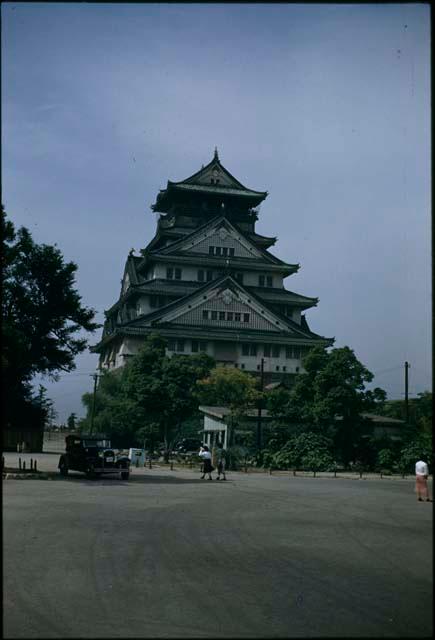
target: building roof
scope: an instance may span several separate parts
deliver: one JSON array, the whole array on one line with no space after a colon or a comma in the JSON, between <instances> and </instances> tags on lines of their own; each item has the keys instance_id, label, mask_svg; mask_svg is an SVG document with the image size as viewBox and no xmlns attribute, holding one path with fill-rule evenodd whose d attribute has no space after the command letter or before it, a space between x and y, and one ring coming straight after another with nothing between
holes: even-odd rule
<instances>
[{"instance_id":1,"label":"building roof","mask_svg":"<svg viewBox=\"0 0 435 640\"><path fill-rule=\"evenodd\" d=\"M198 239L202 238L207 231L216 229L225 228L230 232L242 237L245 241L256 249L265 262L270 263L288 268L293 272L298 270L299 265L286 263L269 252L261 246L257 246L254 239L251 237L236 224L223 215L219 215L208 221L196 229L190 235L181 237L162 249L150 251L149 255L153 257L159 255L184 258L193 257L200 260L205 258L209 259L207 254L201 255L191 252L185 250L186 242L193 243ZM241 260L241 258L230 258L230 262ZM225 264L225 259L219 258L218 260ZM214 258L215 263L217 258Z\"/></svg>"},{"instance_id":2,"label":"building roof","mask_svg":"<svg viewBox=\"0 0 435 640\"><path fill-rule=\"evenodd\" d=\"M151 207L155 211L167 211L172 201L176 198L177 194L184 193L195 193L204 195L228 197L246 200L251 206L256 206L268 196L267 191L257 191L246 187L231 174L220 162L216 149L211 162L189 177L181 181L175 182L168 180L166 189L161 190L157 196L156 203Z\"/></svg>"},{"instance_id":3,"label":"building roof","mask_svg":"<svg viewBox=\"0 0 435 640\"><path fill-rule=\"evenodd\" d=\"M130 298L142 294L159 294L169 296L173 295L182 297L191 293L200 288L205 283L198 281L175 280L171 281L164 279L150 279L137 284L133 284L127 290L111 307L104 311L107 316L114 312L124 303ZM283 303L290 304L302 309L306 309L317 305L319 298L312 298L304 296L282 288L277 288L273 289L264 287L253 287L245 285L246 290L251 292L258 298L267 303ZM302 328L308 329L305 317L301 316L301 323Z\"/></svg>"},{"instance_id":4,"label":"building roof","mask_svg":"<svg viewBox=\"0 0 435 640\"><path fill-rule=\"evenodd\" d=\"M231 414L231 408L224 406L214 406L200 405L199 410L203 413L216 418L223 420ZM361 417L369 419L376 424L381 424L386 427L400 427L406 423L401 420L389 418L369 413L362 413ZM252 409L247 411L243 415L244 418L258 418L258 409ZM268 410L262 409L262 418L276 418L276 416L272 415ZM276 382L267 385L266 389L270 390L281 385L281 382ZM337 416L336 420L340 420L342 418Z\"/></svg>"},{"instance_id":5,"label":"building roof","mask_svg":"<svg viewBox=\"0 0 435 640\"><path fill-rule=\"evenodd\" d=\"M279 288L257 287L247 286L248 289L264 300L271 303L278 303L293 304L296 306L303 308L308 308L317 305L319 300L317 297L310 297L304 296L283 288Z\"/></svg>"},{"instance_id":6,"label":"building roof","mask_svg":"<svg viewBox=\"0 0 435 640\"><path fill-rule=\"evenodd\" d=\"M217 418L222 419L231 414L231 410L229 407L221 406L212 406L200 405L199 409L201 412ZM252 409L245 412L244 417L258 417L258 409ZM261 414L262 418L266 418L273 417L267 409L263 409Z\"/></svg>"},{"instance_id":7,"label":"building roof","mask_svg":"<svg viewBox=\"0 0 435 640\"><path fill-rule=\"evenodd\" d=\"M361 414L362 417L370 420L375 423L381 423L386 425L397 426L405 425L405 421L403 420L392 418L389 417L365 412Z\"/></svg>"},{"instance_id":8,"label":"building roof","mask_svg":"<svg viewBox=\"0 0 435 640\"><path fill-rule=\"evenodd\" d=\"M271 246L275 244L277 240L277 236L271 237L264 236L254 232L246 232L246 236L250 239L256 244L266 249Z\"/></svg>"},{"instance_id":9,"label":"building roof","mask_svg":"<svg viewBox=\"0 0 435 640\"><path fill-rule=\"evenodd\" d=\"M264 390L267 391L271 391L277 388L284 387L286 387L285 386L282 381L275 381L277 382L272 382L264 386Z\"/></svg>"},{"instance_id":10,"label":"building roof","mask_svg":"<svg viewBox=\"0 0 435 640\"><path fill-rule=\"evenodd\" d=\"M124 323L123 327L139 328L145 324L152 327L156 321L162 321L165 315L171 313L179 307L185 307L199 296L203 299L205 294L215 289L222 290L226 288L232 290L241 292L255 303L266 310L268 315L274 319L276 325L280 327L277 331L279 336L287 332L308 340L321 341L325 341L332 344L333 339L323 337L316 334L305 327L303 327L289 318L270 308L260 297L253 293L229 275L224 275L220 278L206 283L201 287L179 299L151 313ZM208 330L207 322L202 324L204 330ZM211 329L218 327L214 324ZM157 324L156 328L163 325ZM242 330L243 335L246 330ZM162 326L168 326L166 323ZM223 327L218 329L222 331Z\"/></svg>"}]
</instances>

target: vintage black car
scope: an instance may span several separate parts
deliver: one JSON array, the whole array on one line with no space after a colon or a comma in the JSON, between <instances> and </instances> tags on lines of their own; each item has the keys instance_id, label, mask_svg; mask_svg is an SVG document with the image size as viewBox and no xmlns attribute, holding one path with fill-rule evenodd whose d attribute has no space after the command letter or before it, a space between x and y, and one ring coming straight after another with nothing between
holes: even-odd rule
<instances>
[{"instance_id":1,"label":"vintage black car","mask_svg":"<svg viewBox=\"0 0 435 640\"><path fill-rule=\"evenodd\" d=\"M119 474L122 479L126 480L129 478L130 466L130 459L124 455L119 457L111 446L111 441L103 437L82 435L70 435L66 437L66 453L61 455L58 466L61 475L67 476L69 470L85 472L88 477L95 477L105 474Z\"/></svg>"},{"instance_id":2,"label":"vintage black car","mask_svg":"<svg viewBox=\"0 0 435 640\"><path fill-rule=\"evenodd\" d=\"M194 438L183 438L177 445L175 448L174 453L179 454L192 453L197 452L202 445L203 444L201 440Z\"/></svg>"}]
</instances>

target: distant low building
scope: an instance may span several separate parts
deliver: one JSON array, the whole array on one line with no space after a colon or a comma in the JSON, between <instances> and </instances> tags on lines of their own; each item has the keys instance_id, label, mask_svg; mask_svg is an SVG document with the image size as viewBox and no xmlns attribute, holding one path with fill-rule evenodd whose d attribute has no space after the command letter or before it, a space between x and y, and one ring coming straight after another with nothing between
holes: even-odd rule
<instances>
[{"instance_id":1,"label":"distant low building","mask_svg":"<svg viewBox=\"0 0 435 640\"><path fill-rule=\"evenodd\" d=\"M212 448L218 442L222 442L225 448L229 445L229 435L231 426L235 426L235 439L237 442L237 434L245 434L249 432L255 434L258 427L258 409L252 409L247 412L237 420L237 425L232 425L231 408L223 406L210 406L200 405L199 410L203 416L203 442ZM367 420L373 429L371 435L378 437L385 436L394 440L401 440L403 429L405 425L404 421L370 413L362 413L361 417ZM272 421L277 420L276 416L272 416L267 410L263 409L261 413L261 421L262 429L266 430ZM276 383L272 383L269 387L274 388Z\"/></svg>"},{"instance_id":2,"label":"distant low building","mask_svg":"<svg viewBox=\"0 0 435 640\"><path fill-rule=\"evenodd\" d=\"M232 420L230 407L220 406L206 406L200 405L199 410L203 415L204 424L203 435L203 442L212 448L218 442L222 443L225 449L229 446L229 432ZM252 409L238 419L235 436L238 433L255 432L258 422L258 409ZM270 415L268 411L263 409L262 412L262 424L264 425L269 423L276 418Z\"/></svg>"},{"instance_id":3,"label":"distant low building","mask_svg":"<svg viewBox=\"0 0 435 640\"><path fill-rule=\"evenodd\" d=\"M361 416L369 420L373 426L373 435L376 437L387 436L394 440L401 440L403 433L403 429L406 423L403 420L391 418L385 416L368 413L362 413Z\"/></svg>"}]
</instances>

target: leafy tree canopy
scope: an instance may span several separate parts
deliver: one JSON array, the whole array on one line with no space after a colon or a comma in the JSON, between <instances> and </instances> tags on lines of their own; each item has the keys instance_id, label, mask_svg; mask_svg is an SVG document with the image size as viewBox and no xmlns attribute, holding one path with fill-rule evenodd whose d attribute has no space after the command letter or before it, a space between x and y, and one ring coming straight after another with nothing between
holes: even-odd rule
<instances>
[{"instance_id":1,"label":"leafy tree canopy","mask_svg":"<svg viewBox=\"0 0 435 640\"><path fill-rule=\"evenodd\" d=\"M274 466L285 469L292 468L306 468L315 471L324 470L332 465L333 459L330 450L332 442L324 436L314 432L305 432L290 438L281 450L273 455L272 459Z\"/></svg>"},{"instance_id":2,"label":"leafy tree canopy","mask_svg":"<svg viewBox=\"0 0 435 640\"><path fill-rule=\"evenodd\" d=\"M2 208L2 257L3 277L2 315L5 342L4 349L6 371L8 376L21 381L29 380L37 373L51 373L61 370L69 371L75 368L74 358L86 348L87 340L76 335L82 330L93 331L100 326L93 322L95 311L82 306L81 299L75 287L75 274L78 267L72 262L66 263L56 246L35 244L29 231L23 227L16 232Z\"/></svg>"},{"instance_id":3,"label":"leafy tree canopy","mask_svg":"<svg viewBox=\"0 0 435 640\"><path fill-rule=\"evenodd\" d=\"M1 206L1 219L2 311L3 344L2 369L4 380L4 393L8 400L5 407L5 418L8 423L20 420L19 414L22 403L31 401L32 395L30 383L35 374L47 374L54 377L59 370L70 371L75 368L74 358L86 348L87 339L77 336L82 330L93 332L99 325L93 322L95 311L82 306L80 297L75 287L75 274L78 267L72 262L65 262L61 253L57 247L44 244L39 245L34 242L29 231L22 226L17 232Z\"/></svg>"},{"instance_id":4,"label":"leafy tree canopy","mask_svg":"<svg viewBox=\"0 0 435 640\"><path fill-rule=\"evenodd\" d=\"M140 444L145 439L152 442L163 442L167 456L181 432L183 423L193 417L197 410L197 380L206 377L214 365L214 360L205 353L190 356L174 355L170 357L165 354L166 341L160 336L156 334L148 337L138 353L122 369L102 374L96 395L94 429L106 433L115 440L128 444ZM84 394L83 401L88 410L87 420L81 422L81 429L89 429L93 403L93 394Z\"/></svg>"},{"instance_id":5,"label":"leafy tree canopy","mask_svg":"<svg viewBox=\"0 0 435 640\"><path fill-rule=\"evenodd\" d=\"M416 398L410 398L408 402L409 418L409 432L411 436L417 433L429 433L432 431L433 401L432 392L428 391L421 392L423 393L418 393ZM383 415L393 418L404 420L406 419L406 407L405 400L392 400L384 403L381 411Z\"/></svg>"},{"instance_id":6,"label":"leafy tree canopy","mask_svg":"<svg viewBox=\"0 0 435 640\"><path fill-rule=\"evenodd\" d=\"M363 412L373 411L385 401L386 395L382 389L366 390L365 385L373 380L373 375L356 357L353 351L348 347L338 348L328 351L322 346L311 349L303 361L305 372L298 376L285 402L281 408L281 417L295 425L301 425L305 428L334 438L336 447L345 463L352 459L364 430L367 426L361 416ZM279 415L279 402L273 408L275 415Z\"/></svg>"},{"instance_id":7,"label":"leafy tree canopy","mask_svg":"<svg viewBox=\"0 0 435 640\"><path fill-rule=\"evenodd\" d=\"M262 394L257 390L257 383L254 377L238 369L227 368L219 366L213 369L208 377L199 381L198 383L200 403L204 405L229 407L233 416L242 416L245 412L254 407Z\"/></svg>"},{"instance_id":8,"label":"leafy tree canopy","mask_svg":"<svg viewBox=\"0 0 435 640\"><path fill-rule=\"evenodd\" d=\"M71 413L68 417L67 419L67 423L68 429L72 430L76 430L75 429L77 425L77 417L75 413Z\"/></svg>"}]
</instances>

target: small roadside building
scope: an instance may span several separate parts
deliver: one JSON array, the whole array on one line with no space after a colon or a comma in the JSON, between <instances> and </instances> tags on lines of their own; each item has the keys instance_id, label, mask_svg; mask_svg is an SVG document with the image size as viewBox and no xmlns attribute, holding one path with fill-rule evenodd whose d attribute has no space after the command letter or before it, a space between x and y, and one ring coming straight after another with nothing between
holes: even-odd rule
<instances>
[{"instance_id":1,"label":"small roadside building","mask_svg":"<svg viewBox=\"0 0 435 640\"><path fill-rule=\"evenodd\" d=\"M200 405L199 410L203 415L203 442L210 447L215 446L217 442L221 442L225 449L229 446L231 422L231 408L223 406L208 406ZM362 413L361 417L368 421L373 428L372 436L379 437L385 436L395 440L400 440L405 422L401 420L370 413ZM237 436L241 436L250 433L255 434L258 427L259 418L258 409L252 409L239 418L234 426L234 438L237 443ZM261 413L261 428L267 428L273 420L276 420L276 416L272 416L267 410L263 409ZM269 387L275 386L278 383L272 383Z\"/></svg>"},{"instance_id":2,"label":"small roadside building","mask_svg":"<svg viewBox=\"0 0 435 640\"><path fill-rule=\"evenodd\" d=\"M232 425L231 408L223 406L204 406L202 405L198 407L203 416L204 423L203 436L203 443L210 447L215 446L218 442L222 443L225 450L230 444L230 429ZM234 426L234 436L237 443L237 437L249 433L255 433L258 425L258 409L252 409L239 418ZM267 410L263 409L261 413L261 420L262 426L266 425L276 418L270 414Z\"/></svg>"},{"instance_id":3,"label":"small roadside building","mask_svg":"<svg viewBox=\"0 0 435 640\"><path fill-rule=\"evenodd\" d=\"M373 436L378 437L386 436L394 440L401 440L403 429L406 423L403 420L391 418L385 416L369 413L361 413L362 417L370 420L373 426Z\"/></svg>"}]
</instances>

